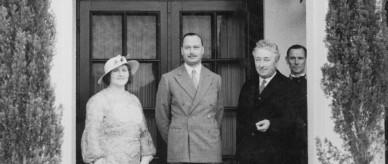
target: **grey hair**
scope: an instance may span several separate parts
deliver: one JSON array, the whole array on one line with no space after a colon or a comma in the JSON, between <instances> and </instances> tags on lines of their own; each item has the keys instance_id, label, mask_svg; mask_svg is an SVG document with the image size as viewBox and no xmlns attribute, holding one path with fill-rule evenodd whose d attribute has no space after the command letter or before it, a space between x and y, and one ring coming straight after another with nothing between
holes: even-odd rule
<instances>
[{"instance_id":1,"label":"grey hair","mask_svg":"<svg viewBox=\"0 0 388 164\"><path fill-rule=\"evenodd\" d=\"M265 49L275 54L276 55L275 59L277 60L275 61L278 61L280 57L279 48L278 50L278 45L275 43L268 40L259 40L256 44L256 46L254 48L253 52L254 52L259 49Z\"/></svg>"}]
</instances>

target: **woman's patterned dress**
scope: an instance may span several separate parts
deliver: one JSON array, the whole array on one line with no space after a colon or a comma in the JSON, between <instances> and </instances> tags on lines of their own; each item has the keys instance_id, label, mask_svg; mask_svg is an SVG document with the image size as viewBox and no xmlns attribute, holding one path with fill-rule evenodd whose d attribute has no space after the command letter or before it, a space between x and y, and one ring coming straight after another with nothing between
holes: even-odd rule
<instances>
[{"instance_id":1,"label":"woman's patterned dress","mask_svg":"<svg viewBox=\"0 0 388 164\"><path fill-rule=\"evenodd\" d=\"M85 163L112 164L139 164L140 162L141 156L154 155L155 151L151 136L148 130L140 101L136 96L128 92L126 92L120 95L115 95L108 89L104 89L89 99L86 109L87 111L86 115L85 128L81 141L82 155Z\"/></svg>"}]
</instances>

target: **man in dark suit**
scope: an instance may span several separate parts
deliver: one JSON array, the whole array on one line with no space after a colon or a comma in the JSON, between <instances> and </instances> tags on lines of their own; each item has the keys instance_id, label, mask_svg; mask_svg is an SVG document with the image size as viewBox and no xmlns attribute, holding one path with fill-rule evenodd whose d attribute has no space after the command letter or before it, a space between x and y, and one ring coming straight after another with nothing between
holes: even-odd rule
<instances>
[{"instance_id":1,"label":"man in dark suit","mask_svg":"<svg viewBox=\"0 0 388 164\"><path fill-rule=\"evenodd\" d=\"M240 164L276 164L289 163L289 161L284 161L289 158L284 156L287 155L284 150L287 146L287 141L289 137L290 131L293 127L293 121L289 112L292 111L291 99L289 95L292 91L289 86L290 80L279 72L276 68L280 55L276 44L266 40L260 40L256 45L252 53L257 73L254 78L246 82L243 86L240 94L237 115L237 127L238 131L237 136L237 157Z\"/></svg>"},{"instance_id":2,"label":"man in dark suit","mask_svg":"<svg viewBox=\"0 0 388 164\"><path fill-rule=\"evenodd\" d=\"M295 45L291 46L287 51L286 60L289 66L291 73L289 77L294 85L296 86L296 93L292 95L295 100L295 109L294 114L296 123L294 132L295 134L293 139L294 141L292 145L290 145L289 153L292 160L295 161L295 164L307 164L307 85L305 69L306 69L306 63L307 51L305 47L301 45Z\"/></svg>"}]
</instances>

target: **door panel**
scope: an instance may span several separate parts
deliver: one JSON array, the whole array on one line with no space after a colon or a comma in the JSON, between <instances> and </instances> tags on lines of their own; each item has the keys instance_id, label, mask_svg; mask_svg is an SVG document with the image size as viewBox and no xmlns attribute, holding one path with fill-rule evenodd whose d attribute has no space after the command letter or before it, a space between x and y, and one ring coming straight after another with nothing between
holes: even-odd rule
<instances>
[{"instance_id":1,"label":"door panel","mask_svg":"<svg viewBox=\"0 0 388 164\"><path fill-rule=\"evenodd\" d=\"M246 32L245 31L245 24L243 20L241 20L241 15L240 17L239 13L235 12L236 13L226 13L221 15L217 15L217 30L216 34L217 42L217 49L219 52L219 58L241 58L245 57L241 54L244 54L246 49L245 36Z\"/></svg>"},{"instance_id":2,"label":"door panel","mask_svg":"<svg viewBox=\"0 0 388 164\"><path fill-rule=\"evenodd\" d=\"M218 64L218 71L217 71L222 78L222 87L224 94L224 106L229 109L230 108L236 108L238 104L238 97L245 78L245 71L241 66L239 63L220 63L222 64Z\"/></svg>"},{"instance_id":3,"label":"door panel","mask_svg":"<svg viewBox=\"0 0 388 164\"><path fill-rule=\"evenodd\" d=\"M157 15L146 15L142 16L130 15L127 18L127 38L128 40L126 45L130 58L145 59L157 59L157 22Z\"/></svg>"},{"instance_id":4,"label":"door panel","mask_svg":"<svg viewBox=\"0 0 388 164\"><path fill-rule=\"evenodd\" d=\"M236 113L239 93L245 78L245 69L241 63L246 59L246 47L245 40L246 33L245 22L245 18L242 13L241 8L242 3L236 2L214 2L213 6L209 5L210 2L203 3L199 2L193 4L193 2L180 1L176 3L171 12L174 17L179 17L178 21L175 26L171 27L174 33L179 33L181 38L186 32L195 32L201 35L203 39L205 50L205 56L203 60L204 66L221 75L222 79L222 85L225 110L222 126L222 141L223 157L224 163L235 163L236 141ZM171 48L177 52L179 51L180 43L175 41L179 39L174 39ZM174 62L182 61L181 56L174 58ZM181 63L174 63L175 66Z\"/></svg>"},{"instance_id":5,"label":"door panel","mask_svg":"<svg viewBox=\"0 0 388 164\"><path fill-rule=\"evenodd\" d=\"M212 50L212 42L211 37L212 39L211 30L211 15L183 15L182 18L182 34L184 34L190 32L199 33L197 34L201 35L204 48L204 53L203 58L205 59L209 59L211 58Z\"/></svg>"},{"instance_id":6,"label":"door panel","mask_svg":"<svg viewBox=\"0 0 388 164\"><path fill-rule=\"evenodd\" d=\"M82 158L80 152L80 139L83 131L85 118L85 106L89 97L106 86L97 85L97 80L103 73L103 65L109 58L118 54L124 54L128 58L140 61L140 67L133 79L133 83L128 86L128 90L138 96L143 106L148 126L157 150L157 155L152 163L165 163L166 151L166 145L159 135L156 127L154 115L155 99L158 83L161 75L179 66L182 62L180 51L181 37L188 32L195 32L200 34L203 39L205 50L203 62L204 66L221 75L225 109L225 114L222 126L222 140L224 163L235 163L234 157L236 149L236 108L240 89L246 78L246 60L248 56L246 17L243 10L243 1L192 1L188 0L182 1L151 1L136 1L80 0L80 23L78 60L79 64L78 74L77 121L77 163L82 163Z\"/></svg>"},{"instance_id":7,"label":"door panel","mask_svg":"<svg viewBox=\"0 0 388 164\"><path fill-rule=\"evenodd\" d=\"M122 19L120 15L93 15L92 18L92 54L92 58L97 59L104 59L112 57L116 54L122 54L122 37L121 33L122 29Z\"/></svg>"},{"instance_id":8,"label":"door panel","mask_svg":"<svg viewBox=\"0 0 388 164\"><path fill-rule=\"evenodd\" d=\"M77 163L82 163L80 147L80 139L84 128L85 114L85 106L89 97L106 86L97 85L97 80L103 73L103 65L110 57L122 54L128 58L140 61L140 67L128 88L132 93L136 94L142 103L150 132L156 146L160 143L159 142L154 116L155 95L157 87L157 83L161 73L167 71L166 58L167 60L167 20L167 5L165 2L121 1L80 1L80 32L79 51L78 88L77 117L77 135L76 139L77 155ZM161 163L157 157L153 163Z\"/></svg>"},{"instance_id":9,"label":"door panel","mask_svg":"<svg viewBox=\"0 0 388 164\"><path fill-rule=\"evenodd\" d=\"M128 90L133 93L135 93L140 100L144 109L153 109L155 105L155 96L157 88L157 79L159 75L158 76L157 70L158 66L157 63L141 63L138 71L134 77L133 80L132 84L129 86Z\"/></svg>"}]
</instances>

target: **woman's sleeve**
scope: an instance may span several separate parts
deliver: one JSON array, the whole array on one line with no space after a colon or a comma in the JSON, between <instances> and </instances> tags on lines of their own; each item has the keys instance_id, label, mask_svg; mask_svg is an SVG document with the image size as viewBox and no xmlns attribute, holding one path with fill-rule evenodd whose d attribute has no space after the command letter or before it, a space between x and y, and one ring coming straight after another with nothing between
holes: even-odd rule
<instances>
[{"instance_id":1,"label":"woman's sleeve","mask_svg":"<svg viewBox=\"0 0 388 164\"><path fill-rule=\"evenodd\" d=\"M141 156L145 156L154 155L156 154L156 152L151 135L148 130L146 120L144 116L143 110L141 106L140 101L138 101L140 106L142 120L140 137L141 149Z\"/></svg>"},{"instance_id":2,"label":"woman's sleeve","mask_svg":"<svg viewBox=\"0 0 388 164\"><path fill-rule=\"evenodd\" d=\"M100 100L97 99L97 97L92 97L88 102L86 108L86 113L85 128L82 136L81 143L82 155L84 162L89 163L91 163L104 156L103 152L100 146L100 138L101 126L103 119L103 105Z\"/></svg>"}]
</instances>

